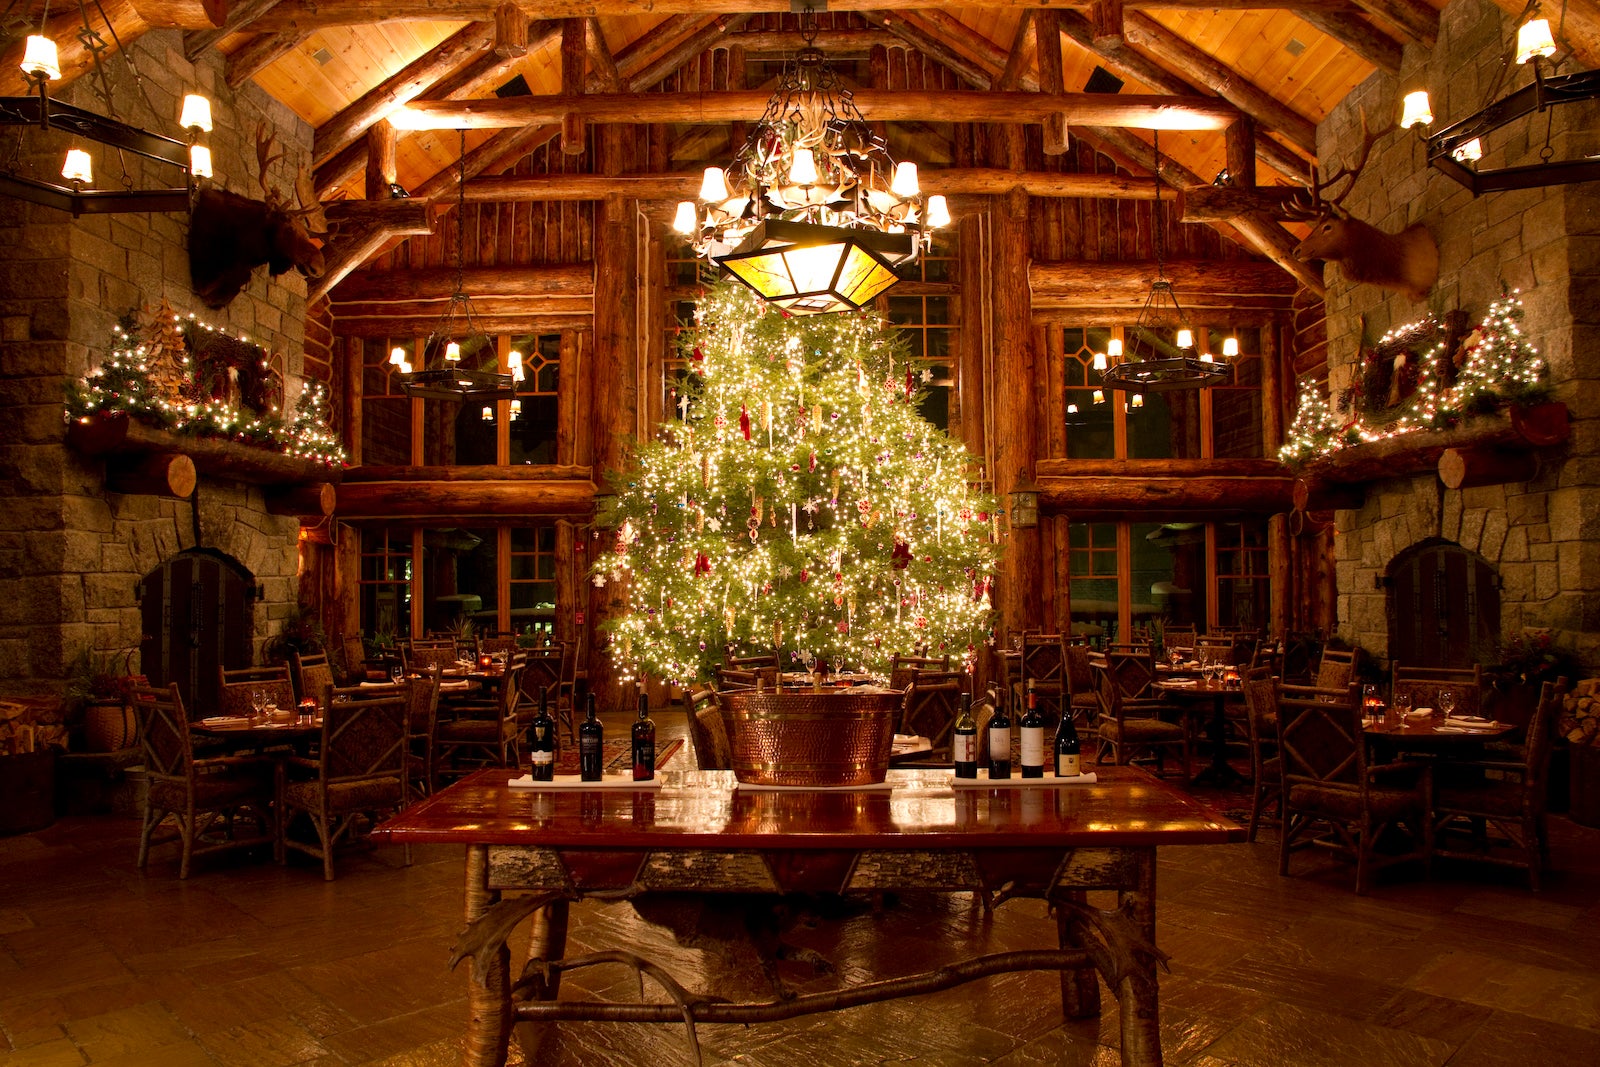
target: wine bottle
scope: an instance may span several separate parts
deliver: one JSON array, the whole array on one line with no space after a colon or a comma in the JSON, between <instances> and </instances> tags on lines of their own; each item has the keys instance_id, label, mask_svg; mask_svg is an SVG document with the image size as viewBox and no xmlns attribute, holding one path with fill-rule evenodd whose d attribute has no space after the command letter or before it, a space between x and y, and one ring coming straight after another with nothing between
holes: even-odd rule
<instances>
[{"instance_id":1,"label":"wine bottle","mask_svg":"<svg viewBox=\"0 0 1600 1067\"><path fill-rule=\"evenodd\" d=\"M1030 678L1027 683L1026 708L1020 722L1021 744L1020 748L1021 778L1042 778L1044 774L1045 755L1044 750L1044 720L1037 710L1037 696L1034 685L1034 680Z\"/></svg>"},{"instance_id":2,"label":"wine bottle","mask_svg":"<svg viewBox=\"0 0 1600 1067\"><path fill-rule=\"evenodd\" d=\"M1055 743L1054 773L1056 777L1075 777L1081 775L1080 742L1069 708L1063 706L1061 720L1058 730Z\"/></svg>"},{"instance_id":3,"label":"wine bottle","mask_svg":"<svg viewBox=\"0 0 1600 1067\"><path fill-rule=\"evenodd\" d=\"M960 697L958 715L953 730L953 751L954 775L958 778L973 779L977 778L977 728L971 709L971 694L962 693Z\"/></svg>"},{"instance_id":4,"label":"wine bottle","mask_svg":"<svg viewBox=\"0 0 1600 1067\"><path fill-rule=\"evenodd\" d=\"M555 764L555 725L548 712L546 691L540 690L537 713L529 725L526 738L531 761L530 778L535 781L553 781Z\"/></svg>"},{"instance_id":5,"label":"wine bottle","mask_svg":"<svg viewBox=\"0 0 1600 1067\"><path fill-rule=\"evenodd\" d=\"M578 728L579 742L579 757L580 779L584 781L600 781L602 777L603 727L597 717L595 695L591 692L586 695L586 710L585 719Z\"/></svg>"},{"instance_id":6,"label":"wine bottle","mask_svg":"<svg viewBox=\"0 0 1600 1067\"><path fill-rule=\"evenodd\" d=\"M1005 779L1011 777L1011 724L1003 701L997 701L995 712L990 722L989 731L989 749L990 753L989 770L989 779Z\"/></svg>"},{"instance_id":7,"label":"wine bottle","mask_svg":"<svg viewBox=\"0 0 1600 1067\"><path fill-rule=\"evenodd\" d=\"M649 717L648 696L641 684L638 699L637 721L631 726L633 781L648 781L654 779L656 752L656 726Z\"/></svg>"}]
</instances>

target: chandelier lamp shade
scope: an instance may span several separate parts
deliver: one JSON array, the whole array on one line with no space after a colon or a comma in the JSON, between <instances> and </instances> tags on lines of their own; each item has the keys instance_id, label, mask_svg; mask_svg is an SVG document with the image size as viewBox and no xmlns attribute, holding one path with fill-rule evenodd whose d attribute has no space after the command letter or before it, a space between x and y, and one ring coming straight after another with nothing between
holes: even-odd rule
<instances>
[{"instance_id":1,"label":"chandelier lamp shade","mask_svg":"<svg viewBox=\"0 0 1600 1067\"><path fill-rule=\"evenodd\" d=\"M1600 70L1550 76L1545 67L1558 50L1548 19L1538 16L1536 4L1533 15L1521 24L1481 110L1435 133L1427 133L1435 120L1426 89L1416 89L1404 96L1400 127L1419 130L1426 138L1428 163L1476 194L1600 180L1600 159L1592 156L1558 159L1551 143L1552 123L1547 123L1537 163L1489 167L1481 166L1486 144L1497 131L1562 104L1600 101ZM1524 65L1532 68L1532 83L1500 96L1506 76ZM1531 146L1539 141L1536 129L1529 129L1525 139Z\"/></svg>"},{"instance_id":2,"label":"chandelier lamp shade","mask_svg":"<svg viewBox=\"0 0 1600 1067\"><path fill-rule=\"evenodd\" d=\"M918 259L930 245L933 230L950 223L947 201L940 195L923 197L915 162L893 160L886 140L870 127L820 50L811 45L817 30L810 6L802 12L801 28L806 44L786 66L764 113L727 168L707 167L697 200L678 203L673 225L699 255L714 263L767 300L797 315L858 309L897 282L897 269Z\"/></svg>"},{"instance_id":3,"label":"chandelier lamp shade","mask_svg":"<svg viewBox=\"0 0 1600 1067\"><path fill-rule=\"evenodd\" d=\"M185 135L182 140L128 125L117 116L110 85L100 57L106 46L100 33L90 25L88 11L100 9L98 4L81 6L83 21L77 33L94 58L92 73L105 114L57 100L50 95L50 83L62 79L58 48L51 38L40 33L28 35L19 67L34 91L31 95L0 97L0 125L33 128L41 137L53 130L69 138L58 180L53 172L46 178L17 163L19 153L0 165L0 194L80 215L100 213L188 211L198 181L213 177L212 153L202 139L213 127L210 102L198 93L184 96L178 122ZM128 169L127 153L174 168L179 183L144 189ZM94 163L86 143L103 144L122 163L114 187L95 188ZM119 60L128 67L138 94L150 105L138 72L125 48L117 50ZM116 38L108 21L105 28Z\"/></svg>"},{"instance_id":4,"label":"chandelier lamp shade","mask_svg":"<svg viewBox=\"0 0 1600 1067\"><path fill-rule=\"evenodd\" d=\"M403 347L391 351L390 363L400 368L400 389L407 396L484 404L506 399L512 402L514 417L521 412L514 384L522 379L521 354L512 352L511 372L484 370L462 365L463 344L471 348L473 357L497 350L494 340L480 327L474 305L464 286L465 178L466 156L465 131L460 132L460 172L455 219L455 278L446 308L428 336L419 359L422 367L414 367L407 359Z\"/></svg>"},{"instance_id":5,"label":"chandelier lamp shade","mask_svg":"<svg viewBox=\"0 0 1600 1067\"><path fill-rule=\"evenodd\" d=\"M1103 387L1132 394L1129 407L1143 407L1143 394L1227 384L1232 380L1231 364L1216 361L1211 352L1198 352L1193 327L1164 271L1163 220L1160 172L1159 132L1155 133L1156 164L1154 170L1155 198L1152 229L1155 236L1156 274L1128 340L1109 339L1106 352L1093 354L1091 367L1100 371ZM1223 351L1226 358L1238 355L1238 339L1231 337L1224 340ZM1103 390L1095 390L1093 403L1104 403ZM1174 329L1169 342L1164 335L1168 328Z\"/></svg>"}]
</instances>

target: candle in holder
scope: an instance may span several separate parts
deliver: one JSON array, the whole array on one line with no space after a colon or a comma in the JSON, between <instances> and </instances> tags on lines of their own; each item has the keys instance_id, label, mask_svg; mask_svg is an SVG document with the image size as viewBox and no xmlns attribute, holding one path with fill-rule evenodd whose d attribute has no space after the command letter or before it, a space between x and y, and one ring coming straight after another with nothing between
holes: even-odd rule
<instances>
[{"instance_id":1,"label":"candle in holder","mask_svg":"<svg viewBox=\"0 0 1600 1067\"><path fill-rule=\"evenodd\" d=\"M485 653L479 655L478 660L478 667L486 669L493 665L493 658L491 654Z\"/></svg>"}]
</instances>

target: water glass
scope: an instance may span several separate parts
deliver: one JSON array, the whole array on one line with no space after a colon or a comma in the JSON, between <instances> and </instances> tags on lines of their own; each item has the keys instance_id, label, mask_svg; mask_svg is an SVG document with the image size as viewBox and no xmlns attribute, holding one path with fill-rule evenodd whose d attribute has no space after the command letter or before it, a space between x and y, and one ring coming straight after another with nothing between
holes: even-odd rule
<instances>
[{"instance_id":1,"label":"water glass","mask_svg":"<svg viewBox=\"0 0 1600 1067\"><path fill-rule=\"evenodd\" d=\"M1457 698L1453 690L1449 688L1441 688L1437 697L1437 706L1434 711L1433 720L1436 724L1442 722L1447 718L1453 715L1456 706Z\"/></svg>"},{"instance_id":2,"label":"water glass","mask_svg":"<svg viewBox=\"0 0 1600 1067\"><path fill-rule=\"evenodd\" d=\"M250 702L253 712L252 725L261 721L266 703L266 698L264 690L260 688L256 688L251 691Z\"/></svg>"},{"instance_id":3,"label":"water glass","mask_svg":"<svg viewBox=\"0 0 1600 1067\"><path fill-rule=\"evenodd\" d=\"M1392 696L1386 717L1386 721L1397 724L1403 721L1405 716L1411 711L1412 697L1408 691L1397 691Z\"/></svg>"},{"instance_id":4,"label":"water glass","mask_svg":"<svg viewBox=\"0 0 1600 1067\"><path fill-rule=\"evenodd\" d=\"M395 684L399 684L404 678L404 667L397 663L390 666L390 678Z\"/></svg>"}]
</instances>

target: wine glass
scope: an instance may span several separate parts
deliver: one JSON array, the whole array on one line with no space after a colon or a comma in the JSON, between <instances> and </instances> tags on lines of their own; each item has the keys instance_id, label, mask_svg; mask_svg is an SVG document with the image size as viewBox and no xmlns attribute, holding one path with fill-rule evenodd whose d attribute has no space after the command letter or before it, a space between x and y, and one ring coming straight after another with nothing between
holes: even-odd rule
<instances>
[{"instance_id":1,"label":"wine glass","mask_svg":"<svg viewBox=\"0 0 1600 1067\"><path fill-rule=\"evenodd\" d=\"M1441 688L1437 697L1437 710L1435 714L1435 721L1441 721L1452 716L1456 706L1457 700L1455 692L1450 688Z\"/></svg>"},{"instance_id":2,"label":"wine glass","mask_svg":"<svg viewBox=\"0 0 1600 1067\"><path fill-rule=\"evenodd\" d=\"M1175 646L1167 649L1167 656L1170 666L1175 670L1177 669L1182 660L1181 654Z\"/></svg>"},{"instance_id":3,"label":"wine glass","mask_svg":"<svg viewBox=\"0 0 1600 1067\"><path fill-rule=\"evenodd\" d=\"M1391 695L1390 706L1397 721L1404 721L1405 717L1411 711L1413 699L1411 692L1407 690L1398 690Z\"/></svg>"},{"instance_id":4,"label":"wine glass","mask_svg":"<svg viewBox=\"0 0 1600 1067\"><path fill-rule=\"evenodd\" d=\"M404 677L404 669L402 664L398 663L392 663L390 669L390 677L393 683L397 685L401 683Z\"/></svg>"},{"instance_id":5,"label":"wine glass","mask_svg":"<svg viewBox=\"0 0 1600 1067\"><path fill-rule=\"evenodd\" d=\"M262 688L257 687L251 691L250 702L253 711L252 722L255 723L261 721L266 701L266 695Z\"/></svg>"},{"instance_id":6,"label":"wine glass","mask_svg":"<svg viewBox=\"0 0 1600 1067\"><path fill-rule=\"evenodd\" d=\"M1200 672L1202 679L1208 683L1213 679L1214 673L1214 666L1212 658L1209 653L1201 653L1199 662L1200 664Z\"/></svg>"}]
</instances>

